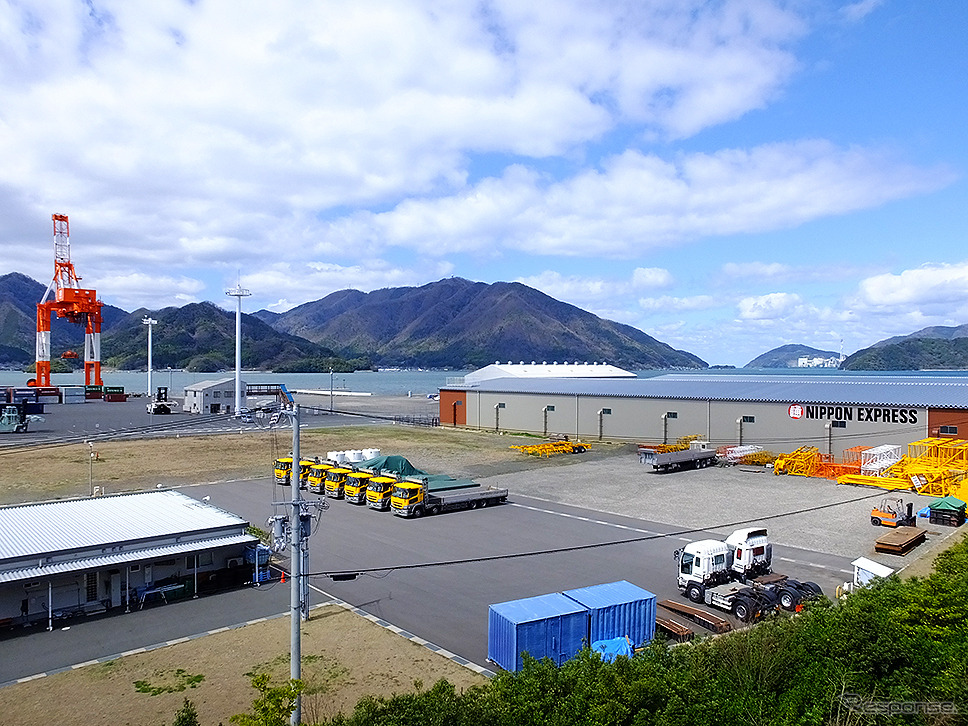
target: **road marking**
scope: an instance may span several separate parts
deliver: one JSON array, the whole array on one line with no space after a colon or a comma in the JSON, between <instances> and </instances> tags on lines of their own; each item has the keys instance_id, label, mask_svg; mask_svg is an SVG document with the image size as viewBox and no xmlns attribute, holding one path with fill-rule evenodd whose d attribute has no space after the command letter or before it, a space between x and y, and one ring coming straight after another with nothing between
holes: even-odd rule
<instances>
[{"instance_id":1,"label":"road marking","mask_svg":"<svg viewBox=\"0 0 968 726\"><path fill-rule=\"evenodd\" d=\"M513 502L508 505L533 511L604 526L617 529L625 530L661 538L675 539L682 542L691 543L699 540L682 536L674 536L670 534L653 531L578 515ZM777 559L784 562L847 574L852 574L852 571L842 569L832 566L824 565L786 557L777 557Z\"/></svg>"}]
</instances>

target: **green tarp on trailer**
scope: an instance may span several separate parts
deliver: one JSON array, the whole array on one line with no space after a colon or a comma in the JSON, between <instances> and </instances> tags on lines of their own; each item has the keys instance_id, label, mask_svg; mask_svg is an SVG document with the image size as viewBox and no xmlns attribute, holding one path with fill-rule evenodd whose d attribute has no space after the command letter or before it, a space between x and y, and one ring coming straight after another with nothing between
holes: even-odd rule
<instances>
[{"instance_id":1,"label":"green tarp on trailer","mask_svg":"<svg viewBox=\"0 0 968 726\"><path fill-rule=\"evenodd\" d=\"M941 499L935 500L928 505L930 510L939 510L960 512L964 513L966 509L966 503L958 498L949 495Z\"/></svg>"},{"instance_id":2,"label":"green tarp on trailer","mask_svg":"<svg viewBox=\"0 0 968 726\"><path fill-rule=\"evenodd\" d=\"M428 476L427 472L418 469L411 464L405 457L397 455L392 455L388 456L383 456L359 462L356 466L378 472L389 472L402 477L417 476Z\"/></svg>"}]
</instances>

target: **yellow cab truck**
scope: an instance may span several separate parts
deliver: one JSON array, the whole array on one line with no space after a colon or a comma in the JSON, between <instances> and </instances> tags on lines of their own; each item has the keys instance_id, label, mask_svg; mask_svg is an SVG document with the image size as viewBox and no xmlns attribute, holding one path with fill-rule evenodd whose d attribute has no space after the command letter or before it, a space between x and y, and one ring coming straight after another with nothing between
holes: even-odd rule
<instances>
[{"instance_id":1,"label":"yellow cab truck","mask_svg":"<svg viewBox=\"0 0 968 726\"><path fill-rule=\"evenodd\" d=\"M324 493L326 474L333 466L326 463L314 463L310 468L308 479L308 490L313 493L322 494Z\"/></svg>"},{"instance_id":2,"label":"yellow cab truck","mask_svg":"<svg viewBox=\"0 0 968 726\"><path fill-rule=\"evenodd\" d=\"M381 475L372 477L368 482L366 494L366 503L369 508L384 511L390 509L390 501L392 492L397 481L396 477Z\"/></svg>"},{"instance_id":3,"label":"yellow cab truck","mask_svg":"<svg viewBox=\"0 0 968 726\"><path fill-rule=\"evenodd\" d=\"M308 485L308 479L310 474L311 468L316 462L310 459L302 459L300 462L300 471L299 480L301 489L306 489Z\"/></svg>"},{"instance_id":4,"label":"yellow cab truck","mask_svg":"<svg viewBox=\"0 0 968 726\"><path fill-rule=\"evenodd\" d=\"M329 470L326 475L325 488L325 496L337 499L342 499L344 495L344 486L348 475L354 471L352 469L341 467L336 467Z\"/></svg>"},{"instance_id":5,"label":"yellow cab truck","mask_svg":"<svg viewBox=\"0 0 968 726\"><path fill-rule=\"evenodd\" d=\"M420 517L425 513L431 515L454 509L473 509L503 502L507 500L508 490L481 486L470 480L456 480L448 476L431 476L420 478L408 478L397 482L391 495L390 510L396 515L406 517Z\"/></svg>"},{"instance_id":6,"label":"yellow cab truck","mask_svg":"<svg viewBox=\"0 0 968 726\"><path fill-rule=\"evenodd\" d=\"M347 502L358 504L365 504L368 482L373 476L372 474L360 471L353 471L347 475L344 484L344 497Z\"/></svg>"},{"instance_id":7,"label":"yellow cab truck","mask_svg":"<svg viewBox=\"0 0 968 726\"><path fill-rule=\"evenodd\" d=\"M292 456L277 458L274 463L274 475L275 483L279 485L288 486L292 484L290 480L292 465Z\"/></svg>"}]
</instances>

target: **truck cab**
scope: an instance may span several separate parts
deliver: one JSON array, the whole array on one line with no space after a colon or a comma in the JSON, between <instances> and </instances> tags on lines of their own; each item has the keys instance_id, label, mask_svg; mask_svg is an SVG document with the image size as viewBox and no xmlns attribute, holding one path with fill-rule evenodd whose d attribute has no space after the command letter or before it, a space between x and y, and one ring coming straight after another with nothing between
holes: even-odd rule
<instances>
[{"instance_id":1,"label":"truck cab","mask_svg":"<svg viewBox=\"0 0 968 726\"><path fill-rule=\"evenodd\" d=\"M354 470L340 467L336 467L329 470L326 475L325 488L325 496L337 499L342 499L344 495L344 487L347 477Z\"/></svg>"},{"instance_id":2,"label":"truck cab","mask_svg":"<svg viewBox=\"0 0 968 726\"><path fill-rule=\"evenodd\" d=\"M748 528L734 531L725 541L730 553L730 561L729 566L735 578L744 582L750 578L768 574L772 571L772 548L767 537L767 530L763 528Z\"/></svg>"},{"instance_id":3,"label":"truck cab","mask_svg":"<svg viewBox=\"0 0 968 726\"><path fill-rule=\"evenodd\" d=\"M284 486L289 486L291 483L292 456L276 459L274 463L274 475L275 483Z\"/></svg>"},{"instance_id":4,"label":"truck cab","mask_svg":"<svg viewBox=\"0 0 968 726\"><path fill-rule=\"evenodd\" d=\"M397 513L407 516L414 516L418 517L422 515L425 495L425 486L419 483L407 481L400 481L394 486L390 500L390 507Z\"/></svg>"},{"instance_id":5,"label":"truck cab","mask_svg":"<svg viewBox=\"0 0 968 726\"><path fill-rule=\"evenodd\" d=\"M367 507L383 511L390 509L391 494L397 481L394 477L382 476L375 476L368 481L366 495Z\"/></svg>"},{"instance_id":6,"label":"truck cab","mask_svg":"<svg viewBox=\"0 0 968 726\"><path fill-rule=\"evenodd\" d=\"M308 485L308 478L310 473L311 467L315 464L314 460L301 459L300 464L299 485L301 489L306 489Z\"/></svg>"},{"instance_id":7,"label":"truck cab","mask_svg":"<svg viewBox=\"0 0 968 726\"><path fill-rule=\"evenodd\" d=\"M353 472L347 475L344 485L344 496L346 501L357 504L362 504L366 503L366 495L368 482L372 478L372 474L364 472Z\"/></svg>"},{"instance_id":8,"label":"truck cab","mask_svg":"<svg viewBox=\"0 0 968 726\"><path fill-rule=\"evenodd\" d=\"M729 581L729 547L723 542L712 540L703 540L690 543L677 552L678 558L678 587L681 592L686 592L693 600L692 591L700 593L707 587L718 585Z\"/></svg>"},{"instance_id":9,"label":"truck cab","mask_svg":"<svg viewBox=\"0 0 968 726\"><path fill-rule=\"evenodd\" d=\"M308 479L308 491L319 494L324 493L326 473L333 467L327 464L318 463L320 464L313 464L310 468Z\"/></svg>"}]
</instances>

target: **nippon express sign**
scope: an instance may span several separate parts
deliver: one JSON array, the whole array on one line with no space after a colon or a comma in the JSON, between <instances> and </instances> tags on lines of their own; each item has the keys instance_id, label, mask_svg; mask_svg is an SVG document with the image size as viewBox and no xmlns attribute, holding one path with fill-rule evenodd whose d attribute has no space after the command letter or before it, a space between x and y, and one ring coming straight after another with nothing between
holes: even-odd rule
<instances>
[{"instance_id":1,"label":"nippon express sign","mask_svg":"<svg viewBox=\"0 0 968 726\"><path fill-rule=\"evenodd\" d=\"M797 420L801 419L868 422L890 424L918 424L918 409L884 407L852 406L821 404L808 405L802 404L791 404L788 408L788 414L791 419Z\"/></svg>"}]
</instances>

